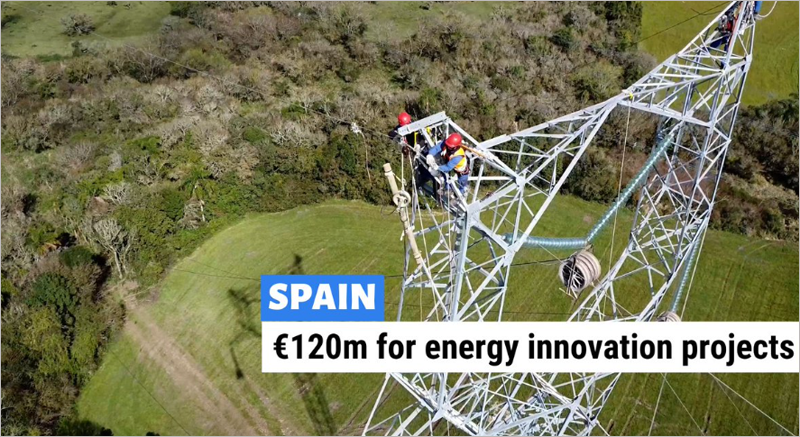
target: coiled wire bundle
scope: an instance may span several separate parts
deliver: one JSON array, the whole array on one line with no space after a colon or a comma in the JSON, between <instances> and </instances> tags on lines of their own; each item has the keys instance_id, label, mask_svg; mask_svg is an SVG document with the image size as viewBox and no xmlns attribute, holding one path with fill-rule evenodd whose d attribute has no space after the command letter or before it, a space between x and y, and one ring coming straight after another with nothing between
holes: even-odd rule
<instances>
[{"instance_id":1,"label":"coiled wire bundle","mask_svg":"<svg viewBox=\"0 0 800 437\"><path fill-rule=\"evenodd\" d=\"M571 296L576 297L586 288L600 277L601 271L601 267L597 258L590 252L584 249L574 254L562 262L559 269L559 278Z\"/></svg>"}]
</instances>

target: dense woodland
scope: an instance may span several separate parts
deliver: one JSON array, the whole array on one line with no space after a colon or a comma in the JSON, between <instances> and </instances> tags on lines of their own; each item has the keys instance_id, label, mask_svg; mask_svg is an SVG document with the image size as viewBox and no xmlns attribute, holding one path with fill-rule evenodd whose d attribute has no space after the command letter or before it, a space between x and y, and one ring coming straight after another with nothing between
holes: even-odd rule
<instances>
[{"instance_id":1,"label":"dense woodland","mask_svg":"<svg viewBox=\"0 0 800 437\"><path fill-rule=\"evenodd\" d=\"M75 43L73 56L61 59L2 59L2 434L108 432L75 419L73 406L80 389L100 363L106 345L124 321L126 303L152 296L151 289L175 260L190 253L205 238L249 212L277 211L334 197L384 204L389 200L379 167L386 161L398 162L397 150L384 135L394 126L396 114L405 109L417 118L445 109L466 130L483 139L510 132L610 97L654 66L654 58L637 50L642 7L631 2L526 3L511 14L502 8L480 23L454 13L431 15L409 39L376 43L364 35L370 25L357 4L222 2L203 3L173 2L173 15L164 20L160 32L141 46L108 48ZM797 240L798 142L798 98L794 97L741 111L713 224L716 228L768 238ZM621 150L619 135L605 131L569 183L568 193L606 203L616 196ZM652 123L642 118L631 123L629 161L642 161L653 138ZM91 18L71 15L62 20L66 34L92 33ZM616 116L608 128L624 130L625 116ZM349 130L353 120L363 129L363 136Z\"/></svg>"}]
</instances>

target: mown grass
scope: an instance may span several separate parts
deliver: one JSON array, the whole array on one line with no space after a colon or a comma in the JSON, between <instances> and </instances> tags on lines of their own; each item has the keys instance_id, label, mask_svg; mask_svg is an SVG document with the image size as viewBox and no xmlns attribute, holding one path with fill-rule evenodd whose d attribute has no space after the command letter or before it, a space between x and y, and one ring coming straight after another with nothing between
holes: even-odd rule
<instances>
[{"instance_id":1,"label":"mown grass","mask_svg":"<svg viewBox=\"0 0 800 437\"><path fill-rule=\"evenodd\" d=\"M236 402L260 403L254 390L264 391L276 409L266 419L272 423L284 423L272 432L291 432L285 421L290 421L295 432L359 434L384 375L276 375L260 373L260 338L247 329L259 325L259 275L284 273L327 274L399 274L402 269L402 247L398 217L385 215L380 208L356 202L336 201L268 215L253 215L216 235L174 268L158 290L158 301L132 313L134 320L142 314L151 319L197 362L214 384ZM798 320L798 254L795 245L750 239L737 235L711 231L707 238L684 319L690 320ZM84 390L77 407L81 416L110 428L117 434L141 434L151 430L164 434L216 434L220 431L192 405L192 399L124 336L114 343L103 365ZM723 391L709 375L669 375L657 412L653 432L657 434L696 434L702 431L716 435L781 434L780 429L730 392ZM564 320L572 302L557 290L554 266L519 266L513 273L506 303L507 320ZM662 379L660 375L623 375L600 420L614 434L646 434L649 429ZM797 433L798 383L796 375L719 375L721 379L793 432ZM566 197L557 200L543 219L540 230L544 235L574 235L585 228L604 211L604 206ZM396 317L399 288L398 278L387 278L387 321ZM606 232L597 244L596 254L608 253L611 232ZM618 231L614 253L619 253L627 236L625 231ZM620 215L619 230L629 228L631 217L627 211ZM520 253L518 261L539 259L542 253ZM403 319L417 319L413 305ZM604 269L609 259L601 256Z\"/></svg>"},{"instance_id":2,"label":"mown grass","mask_svg":"<svg viewBox=\"0 0 800 437\"><path fill-rule=\"evenodd\" d=\"M496 9L500 7L511 9L515 7L514 3L483 1L459 2L404 2L390 1L388 2L378 2L362 5L361 10L369 18L367 36L374 40L380 41L401 40L412 36L423 22L435 16L456 13L455 17L463 16L478 21L488 20Z\"/></svg>"},{"instance_id":3,"label":"mown grass","mask_svg":"<svg viewBox=\"0 0 800 437\"><path fill-rule=\"evenodd\" d=\"M38 56L46 59L61 56L70 56L73 49L71 45L74 40L88 45L99 44L108 46L139 43L145 38L158 32L163 18L169 14L170 7L168 2L120 1L114 6L109 5L104 1L85 2L3 2L2 8L3 22L9 21L2 27L2 53L20 57ZM63 33L61 19L72 13L84 13L91 17L97 33L84 36L70 37Z\"/></svg>"},{"instance_id":4,"label":"mown grass","mask_svg":"<svg viewBox=\"0 0 800 437\"><path fill-rule=\"evenodd\" d=\"M91 380L91 387L102 388L103 397L87 396L81 398L80 410L92 412L88 417L99 418L113 418L115 434L142 435L150 431L165 435L196 435L207 434L224 435L223 431L215 427L213 423L205 423L199 416L193 420L182 420L195 414L196 406L188 403L176 402L175 393L180 393L181 388L173 386L169 376L164 370L151 361L139 360L140 346L128 337L123 337L116 341L108 353L102 366Z\"/></svg>"},{"instance_id":5,"label":"mown grass","mask_svg":"<svg viewBox=\"0 0 800 437\"><path fill-rule=\"evenodd\" d=\"M758 105L771 99L784 98L798 91L798 2L779 2L772 14L757 24L753 63L748 76L742 103L748 105ZM728 3L708 2L697 1L679 2L669 1L665 2L647 1L643 2L642 37L643 41L639 46L655 56L659 62L681 49L719 13L726 7ZM761 14L766 14L772 8L773 2L763 2Z\"/></svg>"}]
</instances>

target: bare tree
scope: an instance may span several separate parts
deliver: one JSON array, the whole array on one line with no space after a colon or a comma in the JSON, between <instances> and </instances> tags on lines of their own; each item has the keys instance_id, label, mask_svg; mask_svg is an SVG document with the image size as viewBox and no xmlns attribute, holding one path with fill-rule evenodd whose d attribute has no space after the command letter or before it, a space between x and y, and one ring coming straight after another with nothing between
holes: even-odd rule
<instances>
[{"instance_id":1,"label":"bare tree","mask_svg":"<svg viewBox=\"0 0 800 437\"><path fill-rule=\"evenodd\" d=\"M63 27L63 33L69 36L87 35L91 33L95 30L95 26L91 18L86 14L70 14L61 19L61 23Z\"/></svg>"},{"instance_id":2,"label":"bare tree","mask_svg":"<svg viewBox=\"0 0 800 437\"><path fill-rule=\"evenodd\" d=\"M124 205L129 203L132 198L132 188L130 184L124 181L118 183L110 184L104 187L104 193L102 197L107 200L116 205Z\"/></svg>"},{"instance_id":3,"label":"bare tree","mask_svg":"<svg viewBox=\"0 0 800 437\"><path fill-rule=\"evenodd\" d=\"M137 176L137 182L142 185L150 186L158 182L162 179L162 171L168 161L166 160L156 160L148 159L140 168L141 172Z\"/></svg>"},{"instance_id":4,"label":"bare tree","mask_svg":"<svg viewBox=\"0 0 800 437\"><path fill-rule=\"evenodd\" d=\"M26 239L28 234L27 229L29 222L24 216L4 216L3 223L2 241L0 245L0 250L4 272L14 269L21 270L29 270L36 257L32 250L26 245Z\"/></svg>"},{"instance_id":5,"label":"bare tree","mask_svg":"<svg viewBox=\"0 0 800 437\"><path fill-rule=\"evenodd\" d=\"M132 244L136 237L135 228L129 231L120 226L114 217L93 222L88 221L84 222L83 230L84 238L101 247L112 256L117 273L122 279L128 272L127 257L131 250Z\"/></svg>"},{"instance_id":6,"label":"bare tree","mask_svg":"<svg viewBox=\"0 0 800 437\"><path fill-rule=\"evenodd\" d=\"M4 59L2 63L2 75L0 75L2 82L2 108L15 104L25 93L26 87L26 80L35 72L35 64L30 60L6 60Z\"/></svg>"},{"instance_id":7,"label":"bare tree","mask_svg":"<svg viewBox=\"0 0 800 437\"><path fill-rule=\"evenodd\" d=\"M156 45L151 42L147 42L143 47L139 48L129 46L125 46L118 49L115 57L111 59L110 64L113 70L120 74L128 74L143 83L150 83L161 75L166 69L167 61L163 57L151 54L158 51Z\"/></svg>"},{"instance_id":8,"label":"bare tree","mask_svg":"<svg viewBox=\"0 0 800 437\"><path fill-rule=\"evenodd\" d=\"M112 172L117 170L122 167L123 161L122 155L118 151L114 151L110 156L110 162L108 167L108 171Z\"/></svg>"},{"instance_id":9,"label":"bare tree","mask_svg":"<svg viewBox=\"0 0 800 437\"><path fill-rule=\"evenodd\" d=\"M183 141L189 131L194 127L199 124L200 117L194 116L181 116L162 124L153 129L153 134L158 136L161 140L161 147L168 149L173 147L182 141Z\"/></svg>"},{"instance_id":10,"label":"bare tree","mask_svg":"<svg viewBox=\"0 0 800 437\"><path fill-rule=\"evenodd\" d=\"M24 218L25 214L25 200L28 194L21 183L14 182L3 184L1 191L2 202L0 205L0 216L4 219L11 217L15 217Z\"/></svg>"},{"instance_id":11,"label":"bare tree","mask_svg":"<svg viewBox=\"0 0 800 437\"><path fill-rule=\"evenodd\" d=\"M203 223L206 221L204 213L204 201L200 199L190 199L184 206L184 215L180 222L183 227L189 229L197 229Z\"/></svg>"},{"instance_id":12,"label":"bare tree","mask_svg":"<svg viewBox=\"0 0 800 437\"><path fill-rule=\"evenodd\" d=\"M67 169L77 172L83 169L93 158L96 148L94 144L83 142L73 146L62 148L58 156L58 164Z\"/></svg>"},{"instance_id":13,"label":"bare tree","mask_svg":"<svg viewBox=\"0 0 800 437\"><path fill-rule=\"evenodd\" d=\"M191 198L184 206L184 215L180 221L180 223L184 228L193 229L199 228L206 220L204 209L205 207L205 203L200 197L199 199L197 190L199 186L199 182L196 182L192 190Z\"/></svg>"}]
</instances>

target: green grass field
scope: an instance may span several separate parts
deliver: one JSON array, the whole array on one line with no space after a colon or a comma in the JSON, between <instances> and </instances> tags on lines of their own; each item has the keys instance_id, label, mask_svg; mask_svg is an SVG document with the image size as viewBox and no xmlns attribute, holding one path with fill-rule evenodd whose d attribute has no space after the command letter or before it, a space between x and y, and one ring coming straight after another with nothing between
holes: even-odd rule
<instances>
[{"instance_id":1,"label":"green grass field","mask_svg":"<svg viewBox=\"0 0 800 437\"><path fill-rule=\"evenodd\" d=\"M783 98L798 92L798 2L779 2L770 16L759 22L756 28L756 37L753 62L747 81L742 102L747 105L755 105L763 103L770 99ZM644 10L642 22L642 48L655 56L660 62L684 47L692 37L704 28L727 4L697 1L677 2L669 1L665 2L648 1L643 2ZM773 2L764 2L761 13L766 14L772 8Z\"/></svg>"},{"instance_id":2,"label":"green grass field","mask_svg":"<svg viewBox=\"0 0 800 437\"><path fill-rule=\"evenodd\" d=\"M410 2L388 1L361 5L361 10L369 19L369 23L380 23L380 25L369 25L367 35L371 39L379 41L400 40L412 36L419 28L421 21L436 16L452 12L456 12L475 20L488 20L493 12L500 6L511 9L515 7L515 3L508 3L487 1L455 2Z\"/></svg>"},{"instance_id":3,"label":"green grass field","mask_svg":"<svg viewBox=\"0 0 800 437\"><path fill-rule=\"evenodd\" d=\"M2 10L4 25L2 31L2 49L3 53L21 57L32 56L70 56L72 52L72 41L79 41L86 44L118 45L139 43L145 38L158 32L163 18L169 14L170 8L168 2L119 1L116 6L107 5L105 1L83 2L37 2L3 2ZM61 19L71 13L85 13L91 17L97 31L89 36L69 37L62 32Z\"/></svg>"},{"instance_id":4,"label":"green grass field","mask_svg":"<svg viewBox=\"0 0 800 437\"><path fill-rule=\"evenodd\" d=\"M383 375L276 375L260 373L259 275L285 273L326 274L398 274L402 268L402 247L398 217L383 215L380 208L356 202L333 201L321 205L302 207L281 213L251 216L212 237L196 252L176 265L155 293L154 301L130 310L128 327L113 343L101 368L83 391L78 406L80 416L110 428L117 434L142 434L150 430L165 434L347 434L360 433ZM750 239L737 235L711 231L708 235L684 320L798 320L797 245ZM707 375L668 375L653 427L653 434L780 434L782 430ZM557 290L554 266L520 266L513 272L505 309L514 308L506 320L564 320L572 302ZM624 375L600 419L612 434L647 434L662 381L661 375ZM796 434L798 427L798 378L794 375L718 375L721 379ZM585 228L605 210L603 206L568 197L557 199L540 225L546 235L570 235ZM399 287L397 278L387 278L387 320L396 316ZM605 253L611 238L604 234L596 246L596 254ZM631 225L628 211L620 215L619 230ZM621 248L627 233L618 231L616 250ZM524 253L517 260L538 259L542 254ZM403 318L416 319L414 311Z\"/></svg>"}]
</instances>

